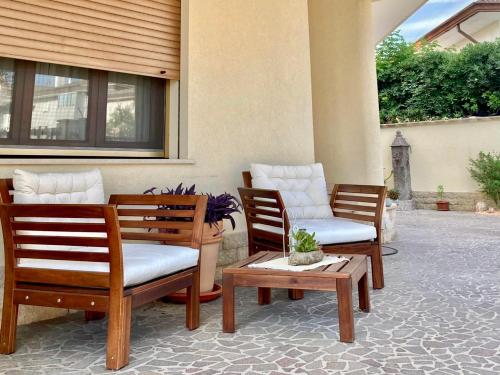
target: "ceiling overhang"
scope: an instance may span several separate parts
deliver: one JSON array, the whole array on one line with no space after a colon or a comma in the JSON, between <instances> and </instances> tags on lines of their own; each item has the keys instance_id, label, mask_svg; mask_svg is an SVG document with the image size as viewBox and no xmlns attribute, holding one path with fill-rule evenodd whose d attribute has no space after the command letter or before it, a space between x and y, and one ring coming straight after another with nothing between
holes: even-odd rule
<instances>
[{"instance_id":1,"label":"ceiling overhang","mask_svg":"<svg viewBox=\"0 0 500 375\"><path fill-rule=\"evenodd\" d=\"M373 0L373 15L374 35L375 43L378 44L387 36L396 29L408 18L423 5L429 0Z\"/></svg>"}]
</instances>

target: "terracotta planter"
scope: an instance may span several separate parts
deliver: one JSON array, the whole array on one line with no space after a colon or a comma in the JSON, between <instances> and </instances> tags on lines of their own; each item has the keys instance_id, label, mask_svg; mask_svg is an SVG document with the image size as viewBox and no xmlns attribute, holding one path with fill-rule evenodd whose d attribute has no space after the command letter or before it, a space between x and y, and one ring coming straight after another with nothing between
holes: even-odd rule
<instances>
[{"instance_id":1,"label":"terracotta planter","mask_svg":"<svg viewBox=\"0 0 500 375\"><path fill-rule=\"evenodd\" d=\"M215 274L220 246L223 239L221 232L223 228L223 222L220 221L215 225L204 224L201 253L200 266L200 302L207 302L218 298L221 294L221 286L214 284ZM182 289L177 292L172 294L167 297L168 300L178 303L186 303L186 289Z\"/></svg>"},{"instance_id":2,"label":"terracotta planter","mask_svg":"<svg viewBox=\"0 0 500 375\"><path fill-rule=\"evenodd\" d=\"M223 239L221 232L223 228L223 221L218 221L217 226L213 225L211 227L206 222L204 226L202 244L200 266L200 292L203 293L212 291L214 287L214 280L220 245Z\"/></svg>"},{"instance_id":3,"label":"terracotta planter","mask_svg":"<svg viewBox=\"0 0 500 375\"><path fill-rule=\"evenodd\" d=\"M437 210L440 211L449 211L449 202L447 201L438 201L436 202Z\"/></svg>"}]
</instances>

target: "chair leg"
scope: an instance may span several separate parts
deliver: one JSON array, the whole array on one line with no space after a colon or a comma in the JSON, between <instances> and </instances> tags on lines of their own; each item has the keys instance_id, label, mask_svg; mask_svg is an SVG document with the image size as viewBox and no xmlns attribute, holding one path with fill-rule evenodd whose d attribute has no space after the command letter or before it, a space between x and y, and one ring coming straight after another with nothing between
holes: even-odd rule
<instances>
[{"instance_id":1,"label":"chair leg","mask_svg":"<svg viewBox=\"0 0 500 375\"><path fill-rule=\"evenodd\" d=\"M187 288L186 318L186 326L189 330L193 330L199 328L200 316L200 270L194 272L193 275L192 285Z\"/></svg>"},{"instance_id":2,"label":"chair leg","mask_svg":"<svg viewBox=\"0 0 500 375\"><path fill-rule=\"evenodd\" d=\"M5 287L4 294L3 304L2 319L0 333L0 354L10 354L15 352L16 330L17 326L18 310L18 304L15 304L13 298L13 292L12 287Z\"/></svg>"},{"instance_id":3,"label":"chair leg","mask_svg":"<svg viewBox=\"0 0 500 375\"><path fill-rule=\"evenodd\" d=\"M132 301L130 295L117 300L110 300L107 343L107 349L106 368L113 370L117 370L127 365L129 361L130 341L131 317L131 313Z\"/></svg>"},{"instance_id":4,"label":"chair leg","mask_svg":"<svg viewBox=\"0 0 500 375\"><path fill-rule=\"evenodd\" d=\"M91 311L85 311L85 321L89 321L100 320L104 319L105 315L105 312Z\"/></svg>"},{"instance_id":5,"label":"chair leg","mask_svg":"<svg viewBox=\"0 0 500 375\"><path fill-rule=\"evenodd\" d=\"M372 276L373 288L376 289L380 289L384 288L384 279L383 264L381 246L379 243L374 248L374 249L371 255Z\"/></svg>"}]
</instances>

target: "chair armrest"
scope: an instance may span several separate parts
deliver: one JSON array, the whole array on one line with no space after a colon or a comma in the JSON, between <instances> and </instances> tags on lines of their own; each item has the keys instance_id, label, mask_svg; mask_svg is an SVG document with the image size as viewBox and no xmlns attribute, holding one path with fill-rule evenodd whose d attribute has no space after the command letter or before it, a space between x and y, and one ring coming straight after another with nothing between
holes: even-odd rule
<instances>
[{"instance_id":1,"label":"chair armrest","mask_svg":"<svg viewBox=\"0 0 500 375\"><path fill-rule=\"evenodd\" d=\"M373 223L377 231L377 238L381 238L381 227L384 204L387 191L386 186L372 185L335 184L331 196L330 204L334 216L353 220Z\"/></svg>"},{"instance_id":2,"label":"chair armrest","mask_svg":"<svg viewBox=\"0 0 500 375\"><path fill-rule=\"evenodd\" d=\"M254 231L253 224L269 225L274 227L283 228L287 235L289 228L289 221L283 200L279 191L267 189L249 188L243 188L238 188L244 210L249 233Z\"/></svg>"}]
</instances>

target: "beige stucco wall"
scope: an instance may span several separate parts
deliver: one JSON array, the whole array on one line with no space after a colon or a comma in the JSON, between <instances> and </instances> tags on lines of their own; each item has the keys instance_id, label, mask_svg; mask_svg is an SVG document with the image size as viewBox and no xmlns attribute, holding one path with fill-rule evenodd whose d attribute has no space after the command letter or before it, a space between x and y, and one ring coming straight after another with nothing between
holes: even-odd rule
<instances>
[{"instance_id":1,"label":"beige stucco wall","mask_svg":"<svg viewBox=\"0 0 500 375\"><path fill-rule=\"evenodd\" d=\"M478 118L455 120L415 123L399 126L390 126L381 128L385 176L389 175L392 169L391 150L390 146L394 139L396 130L401 130L403 135L411 146L410 163L412 187L413 191L435 191L438 185L442 184L447 192L476 192L478 188L476 183L472 180L468 171L470 157L475 159L480 151L489 152L500 152L500 117L492 117L490 118ZM392 186L391 180L388 186Z\"/></svg>"},{"instance_id":2,"label":"beige stucco wall","mask_svg":"<svg viewBox=\"0 0 500 375\"><path fill-rule=\"evenodd\" d=\"M181 182L196 183L198 191L221 193L225 191L236 193L236 188L241 185L241 171L248 168L250 162L287 163L308 163L314 161L307 6L307 0L284 0L278 1L256 0L190 0L185 7L189 15L188 38L187 64L182 66L187 70L186 80L181 85L181 91L189 93L180 107L184 109L181 118L187 118L188 134L188 158L194 161L194 165L97 165L103 173L106 192L142 193L147 187L171 185ZM68 171L94 168L83 161L77 165L58 165L55 161L48 165L21 166L26 169L37 171ZM12 163L5 166L5 160L0 167L0 176L7 177L19 166Z\"/></svg>"},{"instance_id":3,"label":"beige stucco wall","mask_svg":"<svg viewBox=\"0 0 500 375\"><path fill-rule=\"evenodd\" d=\"M378 103L376 80L372 14L372 5L370 0L310 0L309 5L309 24L310 30L315 152L316 160L324 164L326 177L329 183L346 183L379 184L383 183L382 172L382 160L380 148L380 137Z\"/></svg>"},{"instance_id":4,"label":"beige stucco wall","mask_svg":"<svg viewBox=\"0 0 500 375\"><path fill-rule=\"evenodd\" d=\"M106 193L142 193L147 187L156 186L175 185L182 181L188 184L196 183L198 191L220 193L227 191L237 194L236 188L241 185L241 170L248 169L250 162L281 163L309 163L314 161L307 0L282 0L278 1L256 0L192 0L183 4L183 12L188 21L183 38L184 50L181 115L187 130L188 158L194 161L194 165L144 164L96 165L102 170ZM15 167L35 171L68 171L85 170L96 167L82 162L75 165L57 165L56 161L43 165L17 165L3 161L0 170L0 177L10 177ZM238 230L243 230L244 219L240 215Z\"/></svg>"}]
</instances>

